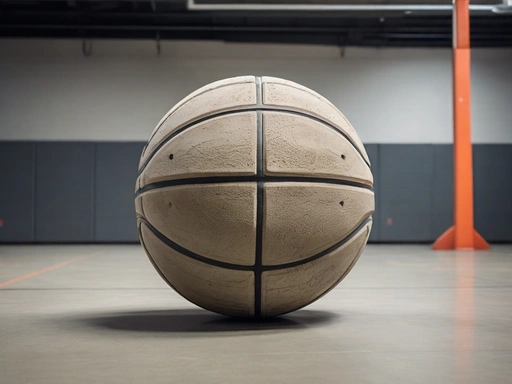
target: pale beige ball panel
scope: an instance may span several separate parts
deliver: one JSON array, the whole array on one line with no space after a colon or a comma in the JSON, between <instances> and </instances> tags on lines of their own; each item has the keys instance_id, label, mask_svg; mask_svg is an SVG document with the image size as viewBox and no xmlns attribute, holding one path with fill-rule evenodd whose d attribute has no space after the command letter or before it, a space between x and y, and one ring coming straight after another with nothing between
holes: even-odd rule
<instances>
[{"instance_id":1,"label":"pale beige ball panel","mask_svg":"<svg viewBox=\"0 0 512 384\"><path fill-rule=\"evenodd\" d=\"M334 251L316 260L294 267L285 269L266 271L262 273L261 312L261 316L275 316L296 310L305 306L318 299L332 289L345 277L355 264L363 250L369 236L371 226L370 222L345 244Z\"/></svg>"},{"instance_id":2,"label":"pale beige ball panel","mask_svg":"<svg viewBox=\"0 0 512 384\"><path fill-rule=\"evenodd\" d=\"M315 92L310 89L291 81L272 77L262 77L262 92L263 104L270 106L296 110L316 117L329 122L338 129L348 135L356 145L359 150L368 163L369 159L359 137L355 130L343 114L330 102L324 97Z\"/></svg>"},{"instance_id":3,"label":"pale beige ball panel","mask_svg":"<svg viewBox=\"0 0 512 384\"><path fill-rule=\"evenodd\" d=\"M232 270L210 265L183 255L169 247L154 235L144 223L140 223L140 236L146 252L159 272L177 292L190 301L203 308L230 316L238 316L245 317L254 315L254 273L250 271Z\"/></svg>"},{"instance_id":4,"label":"pale beige ball panel","mask_svg":"<svg viewBox=\"0 0 512 384\"><path fill-rule=\"evenodd\" d=\"M321 122L299 115L295 115L284 112L264 112L263 117L264 152L264 173L270 175L319 177L334 178L354 181L366 184L369 186L373 186L373 177L370 169L354 146L343 136Z\"/></svg>"},{"instance_id":5,"label":"pale beige ball panel","mask_svg":"<svg viewBox=\"0 0 512 384\"><path fill-rule=\"evenodd\" d=\"M257 140L257 112L234 113L201 122L177 135L166 143L154 154L141 175L140 187L160 181L178 179L213 176L239 176L256 174Z\"/></svg>"},{"instance_id":6,"label":"pale beige ball panel","mask_svg":"<svg viewBox=\"0 0 512 384\"><path fill-rule=\"evenodd\" d=\"M317 183L265 183L264 194L262 260L263 265L276 265L299 261L315 255L340 242L352 232L367 218L374 212L374 196L372 191L362 188L341 185Z\"/></svg>"},{"instance_id":7,"label":"pale beige ball panel","mask_svg":"<svg viewBox=\"0 0 512 384\"><path fill-rule=\"evenodd\" d=\"M159 127L166 119L178 109L180 108L190 100L196 97L209 92L213 89L215 89L229 86L233 84L246 83L255 83L255 76L237 76L231 78L221 79L205 85L192 92L182 99L171 108L162 118L157 125L153 130L149 138L149 140L152 138Z\"/></svg>"},{"instance_id":8,"label":"pale beige ball panel","mask_svg":"<svg viewBox=\"0 0 512 384\"><path fill-rule=\"evenodd\" d=\"M135 184L135 193L137 193L142 186L141 181L143 176L141 173L137 178Z\"/></svg>"},{"instance_id":9,"label":"pale beige ball panel","mask_svg":"<svg viewBox=\"0 0 512 384\"><path fill-rule=\"evenodd\" d=\"M223 183L219 184L186 185L154 189L139 195L136 199L142 199L142 210L147 221L166 237L181 246L197 254L214 260L241 265L254 265L256 248L256 232L257 188L256 183Z\"/></svg>"},{"instance_id":10,"label":"pale beige ball panel","mask_svg":"<svg viewBox=\"0 0 512 384\"><path fill-rule=\"evenodd\" d=\"M174 132L189 123L200 118L224 111L241 109L245 107L254 106L257 102L255 76L243 76L223 80L209 84L188 96L168 113L159 123L153 132L142 154L139 165L139 170L145 163L150 155L160 143L162 141Z\"/></svg>"}]
</instances>

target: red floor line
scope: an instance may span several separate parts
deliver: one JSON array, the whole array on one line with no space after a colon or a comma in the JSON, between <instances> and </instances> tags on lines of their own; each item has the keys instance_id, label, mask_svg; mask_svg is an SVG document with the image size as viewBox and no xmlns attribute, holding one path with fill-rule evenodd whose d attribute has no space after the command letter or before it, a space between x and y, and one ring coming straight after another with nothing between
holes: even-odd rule
<instances>
[{"instance_id":1,"label":"red floor line","mask_svg":"<svg viewBox=\"0 0 512 384\"><path fill-rule=\"evenodd\" d=\"M68 264L89 258L96 256L102 252L98 251L87 255L72 259L66 261L49 267L32 272L4 282L0 283L0 288L5 287L12 284L29 278L64 266Z\"/></svg>"}]
</instances>

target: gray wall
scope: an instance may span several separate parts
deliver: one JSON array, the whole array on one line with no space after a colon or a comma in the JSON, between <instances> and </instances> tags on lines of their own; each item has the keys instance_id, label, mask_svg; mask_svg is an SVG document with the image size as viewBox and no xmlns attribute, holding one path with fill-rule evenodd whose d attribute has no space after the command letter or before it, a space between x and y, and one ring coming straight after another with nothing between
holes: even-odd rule
<instances>
[{"instance_id":1,"label":"gray wall","mask_svg":"<svg viewBox=\"0 0 512 384\"><path fill-rule=\"evenodd\" d=\"M126 242L137 241L133 199L138 162L144 143L43 142L0 142L0 160L4 166L0 168L0 180L5 181L5 187L0 189L0 219L4 222L0 229L0 242Z\"/></svg>"},{"instance_id":2,"label":"gray wall","mask_svg":"<svg viewBox=\"0 0 512 384\"><path fill-rule=\"evenodd\" d=\"M210 82L227 77L250 74L278 76L301 83L324 95L347 116L365 143L413 143L424 144L452 142L452 80L451 49L379 49L347 48L343 59L337 47L255 44L227 44L216 42L188 42L162 41L162 55L157 57L154 41L93 41L92 57L83 57L80 40L0 40L0 140L105 141L145 141L162 116L177 102L192 91ZM472 85L473 139L475 143L512 143L512 109L509 104L512 99L512 49L472 50Z\"/></svg>"},{"instance_id":3,"label":"gray wall","mask_svg":"<svg viewBox=\"0 0 512 384\"><path fill-rule=\"evenodd\" d=\"M278 76L302 83L327 97L348 117L365 143L372 159L377 202L371 241L432 241L452 224L452 110L451 51L447 49L385 49L347 48L343 58L336 47L256 44L227 44L220 42L162 41L162 56L157 57L154 41L123 41L94 40L92 56L83 57L79 40L0 40L0 159L4 165L0 170L4 188L0 189L0 242L44 242L137 241L134 221L133 192L137 165L142 146L161 117L177 102L193 90L212 81L231 76L250 74ZM512 49L472 50L472 138L474 143L475 189L475 216L477 229L490 241L512 241L512 201L509 197L512 186L512 70Z\"/></svg>"},{"instance_id":4,"label":"gray wall","mask_svg":"<svg viewBox=\"0 0 512 384\"><path fill-rule=\"evenodd\" d=\"M7 188L0 189L0 218L4 221L0 231L0 242L126 242L137 241L133 198L138 161L144 143L70 142L0 142L0 160L4 166L0 168L0 180L6 181ZM453 199L452 146L439 144L367 144L366 148L371 159L375 179L376 209L370 242L431 242L452 224ZM512 181L509 170L512 166L512 145L474 145L475 226L488 241L512 241L512 200L510 196Z\"/></svg>"}]
</instances>

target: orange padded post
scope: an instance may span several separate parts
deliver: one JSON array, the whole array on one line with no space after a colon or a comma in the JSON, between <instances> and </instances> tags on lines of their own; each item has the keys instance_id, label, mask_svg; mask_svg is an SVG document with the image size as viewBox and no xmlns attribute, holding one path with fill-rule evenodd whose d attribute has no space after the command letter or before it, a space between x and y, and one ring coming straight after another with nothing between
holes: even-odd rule
<instances>
[{"instance_id":1,"label":"orange padded post","mask_svg":"<svg viewBox=\"0 0 512 384\"><path fill-rule=\"evenodd\" d=\"M473 176L471 130L470 95L470 39L469 16L469 0L454 0L453 21L453 96L454 130L454 225L439 237L433 245L434 250L470 249L489 249L488 243L478 234L474 228L473 195Z\"/></svg>"}]
</instances>

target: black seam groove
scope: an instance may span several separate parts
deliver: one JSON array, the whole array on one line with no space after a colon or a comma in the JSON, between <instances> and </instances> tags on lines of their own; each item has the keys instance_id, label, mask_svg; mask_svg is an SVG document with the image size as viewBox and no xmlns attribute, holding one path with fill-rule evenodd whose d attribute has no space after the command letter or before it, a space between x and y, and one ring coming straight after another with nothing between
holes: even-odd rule
<instances>
[{"instance_id":1,"label":"black seam groove","mask_svg":"<svg viewBox=\"0 0 512 384\"><path fill-rule=\"evenodd\" d=\"M257 200L256 245L256 253L254 269L255 285L254 284L255 294L255 316L261 316L261 300L262 286L261 284L263 268L262 261L262 252L263 240L262 236L263 232L264 196L264 183L261 182L257 184Z\"/></svg>"},{"instance_id":2,"label":"black seam groove","mask_svg":"<svg viewBox=\"0 0 512 384\"><path fill-rule=\"evenodd\" d=\"M142 234L141 228L141 224L139 222L138 228L140 241L143 248L150 262L161 277L175 292L187 300L204 309L212 311L216 311L213 309L209 309L184 295L181 291L176 288L165 275L151 255L144 241ZM142 222L144 220L139 220Z\"/></svg>"},{"instance_id":3,"label":"black seam groove","mask_svg":"<svg viewBox=\"0 0 512 384\"><path fill-rule=\"evenodd\" d=\"M225 111L209 115L190 122L174 132L156 146L141 167L138 174L140 175L154 156L165 144L184 131L196 125L206 121L212 119L232 114L251 112L282 112L297 115L311 119L321 123L342 136L347 140L358 153L370 170L371 166L362 153L362 152L348 135L340 130L330 123L318 117L301 112L293 110L273 108L268 106L266 107L259 107L247 108Z\"/></svg>"},{"instance_id":4,"label":"black seam groove","mask_svg":"<svg viewBox=\"0 0 512 384\"><path fill-rule=\"evenodd\" d=\"M272 266L265 266L263 267L265 271L273 270L277 270L290 268L302 265L318 259L334 251L345 244L358 234L368 223L372 221L371 213L366 219L361 222L352 232L339 242L319 253L304 259L289 263Z\"/></svg>"},{"instance_id":5,"label":"black seam groove","mask_svg":"<svg viewBox=\"0 0 512 384\"><path fill-rule=\"evenodd\" d=\"M238 270L245 270L252 271L254 266L247 266L229 263L224 262L208 258L195 253L185 248L174 242L161 233L144 218L139 218L140 221L146 225L149 230L164 243L176 251L184 255L207 264L227 269Z\"/></svg>"},{"instance_id":6,"label":"black seam groove","mask_svg":"<svg viewBox=\"0 0 512 384\"><path fill-rule=\"evenodd\" d=\"M256 240L255 253L254 276L254 317L261 317L261 304L262 288L261 284L262 276L262 251L263 241L262 237L263 229L263 221L264 203L263 199L264 189L264 182L257 182L257 197L256 228ZM260 109L257 113L257 177L263 177L263 155L264 151L263 144L264 137L263 130L263 113ZM262 81L261 77L256 77L255 79L257 99L257 104L259 107L262 103Z\"/></svg>"},{"instance_id":7,"label":"black seam groove","mask_svg":"<svg viewBox=\"0 0 512 384\"><path fill-rule=\"evenodd\" d=\"M138 232L141 244L150 262L156 270L157 272L162 278L169 286L177 291L175 288L163 273L156 263L152 257L150 252L149 252L143 237L142 233L142 229L141 225L142 221L138 223Z\"/></svg>"},{"instance_id":8,"label":"black seam groove","mask_svg":"<svg viewBox=\"0 0 512 384\"><path fill-rule=\"evenodd\" d=\"M92 223L92 234L91 238L94 239L96 238L96 226L97 226L96 222L97 210L96 206L97 200L97 188L92 188L92 202L93 210L92 214L93 218ZM97 177L97 164L98 166L97 157L97 146L98 146L95 142L92 146L93 165L91 175L91 185L95 185L95 181Z\"/></svg>"},{"instance_id":9,"label":"black seam groove","mask_svg":"<svg viewBox=\"0 0 512 384\"><path fill-rule=\"evenodd\" d=\"M253 111L257 111L257 108L253 108L249 109L245 108L245 109L225 111L214 114L209 115L195 120L187 124L175 131L156 146L147 159L140 168L138 175L142 174L147 165L157 152L168 142L181 133L196 125L209 120L228 115L241 113Z\"/></svg>"},{"instance_id":10,"label":"black seam groove","mask_svg":"<svg viewBox=\"0 0 512 384\"><path fill-rule=\"evenodd\" d=\"M141 219L138 223L138 232L141 245L144 250L146 255L148 258L150 262L162 279L173 289L177 292L179 293L164 274L155 261L148 250L142 234L142 221Z\"/></svg>"},{"instance_id":11,"label":"black seam groove","mask_svg":"<svg viewBox=\"0 0 512 384\"><path fill-rule=\"evenodd\" d=\"M150 190L183 185L210 184L230 183L253 182L292 182L332 184L339 185L350 186L365 189L373 192L374 191L373 187L366 184L349 180L312 177L276 176L250 175L252 176L225 176L203 177L183 179L169 180L148 184L141 188L136 192L136 196L140 195Z\"/></svg>"},{"instance_id":12,"label":"black seam groove","mask_svg":"<svg viewBox=\"0 0 512 384\"><path fill-rule=\"evenodd\" d=\"M31 217L32 221L31 230L31 236L30 240L35 241L37 237L36 234L37 227L36 226L36 222L37 198L36 200L37 192L37 186L38 184L36 168L37 166L37 146L35 142L31 144L32 146L32 172L31 176L32 176L31 180L33 180L32 191L32 198L31 200L33 209L31 209L32 212Z\"/></svg>"},{"instance_id":13,"label":"black seam groove","mask_svg":"<svg viewBox=\"0 0 512 384\"><path fill-rule=\"evenodd\" d=\"M262 152L263 138L262 130L263 122L263 114L260 110L257 113L257 167L257 176L262 177L263 175L263 150Z\"/></svg>"},{"instance_id":14,"label":"black seam groove","mask_svg":"<svg viewBox=\"0 0 512 384\"><path fill-rule=\"evenodd\" d=\"M359 255L354 259L345 272L341 275L337 281L312 300L306 304L305 304L298 308L284 313L279 314L279 316L301 309L311 304L317 300L324 296L336 287L348 274L352 269L359 259L364 249L364 247L359 251ZM369 234L368 232L366 236L366 241L368 240Z\"/></svg>"},{"instance_id":15,"label":"black seam groove","mask_svg":"<svg viewBox=\"0 0 512 384\"><path fill-rule=\"evenodd\" d=\"M248 266L224 262L202 256L191 251L179 245L168 238L161 233L145 219L140 217L138 219L161 241L176 251L195 260L211 265L227 269L234 270L255 271L259 269L255 266ZM261 265L260 268L261 272L290 268L302 265L318 259L334 251L345 244L359 233L372 219L371 215L364 220L349 234L342 240L325 250L307 258L300 260L294 262L276 265Z\"/></svg>"}]
</instances>

